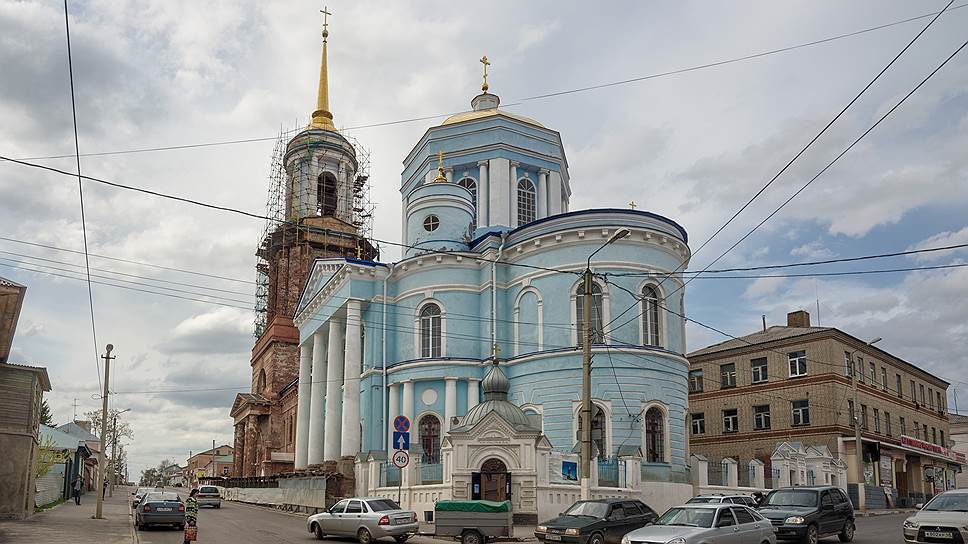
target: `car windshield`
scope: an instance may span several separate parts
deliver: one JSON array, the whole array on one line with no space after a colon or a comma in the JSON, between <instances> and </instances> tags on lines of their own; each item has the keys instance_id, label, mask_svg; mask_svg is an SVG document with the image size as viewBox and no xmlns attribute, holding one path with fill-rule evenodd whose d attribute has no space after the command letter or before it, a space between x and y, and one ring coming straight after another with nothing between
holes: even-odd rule
<instances>
[{"instance_id":1,"label":"car windshield","mask_svg":"<svg viewBox=\"0 0 968 544\"><path fill-rule=\"evenodd\" d=\"M925 505L924 510L935 511L968 512L968 494L962 494L942 494L935 497Z\"/></svg>"},{"instance_id":2,"label":"car windshield","mask_svg":"<svg viewBox=\"0 0 968 544\"><path fill-rule=\"evenodd\" d=\"M773 492L768 495L762 506L783 506L806 507L813 507L817 505L818 492L810 490L779 490Z\"/></svg>"},{"instance_id":3,"label":"car windshield","mask_svg":"<svg viewBox=\"0 0 968 544\"><path fill-rule=\"evenodd\" d=\"M604 518L607 511L607 504L602 502L580 501L574 504L562 514L569 516L582 516L598 518Z\"/></svg>"},{"instance_id":4,"label":"car windshield","mask_svg":"<svg viewBox=\"0 0 968 544\"><path fill-rule=\"evenodd\" d=\"M388 499L382 499L376 500L367 501L367 503L373 512L381 512L401 509L399 505L393 501Z\"/></svg>"},{"instance_id":5,"label":"car windshield","mask_svg":"<svg viewBox=\"0 0 968 544\"><path fill-rule=\"evenodd\" d=\"M711 508L694 508L676 507L668 510L654 523L657 525L686 526L710 528L712 525L715 513L715 509Z\"/></svg>"},{"instance_id":6,"label":"car windshield","mask_svg":"<svg viewBox=\"0 0 968 544\"><path fill-rule=\"evenodd\" d=\"M145 502L168 501L180 501L179 497L176 493L164 492L152 492L147 495Z\"/></svg>"},{"instance_id":7,"label":"car windshield","mask_svg":"<svg viewBox=\"0 0 968 544\"><path fill-rule=\"evenodd\" d=\"M722 500L718 497L704 497L698 496L700 497L695 497L687 501L687 504L697 504L720 503Z\"/></svg>"},{"instance_id":8,"label":"car windshield","mask_svg":"<svg viewBox=\"0 0 968 544\"><path fill-rule=\"evenodd\" d=\"M218 489L216 487L210 486L203 486L199 488L199 492L202 493L218 493Z\"/></svg>"}]
</instances>

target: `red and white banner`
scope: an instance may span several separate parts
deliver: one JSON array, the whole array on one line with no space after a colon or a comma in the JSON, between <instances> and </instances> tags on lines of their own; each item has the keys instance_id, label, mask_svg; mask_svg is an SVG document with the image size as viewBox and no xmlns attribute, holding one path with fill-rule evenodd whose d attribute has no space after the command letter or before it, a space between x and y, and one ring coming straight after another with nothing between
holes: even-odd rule
<instances>
[{"instance_id":1,"label":"red and white banner","mask_svg":"<svg viewBox=\"0 0 968 544\"><path fill-rule=\"evenodd\" d=\"M948 449L938 445L905 435L901 435L901 444L903 445L942 456L946 458L952 459L953 457Z\"/></svg>"}]
</instances>

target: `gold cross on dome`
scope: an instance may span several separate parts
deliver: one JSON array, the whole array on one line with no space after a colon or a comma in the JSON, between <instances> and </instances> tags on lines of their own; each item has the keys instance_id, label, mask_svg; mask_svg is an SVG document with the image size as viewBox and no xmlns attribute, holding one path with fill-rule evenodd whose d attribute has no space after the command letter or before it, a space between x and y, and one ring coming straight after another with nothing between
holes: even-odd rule
<instances>
[{"instance_id":1,"label":"gold cross on dome","mask_svg":"<svg viewBox=\"0 0 968 544\"><path fill-rule=\"evenodd\" d=\"M358 259L362 259L362 248L359 242L358 242L356 246L356 258Z\"/></svg>"},{"instance_id":2,"label":"gold cross on dome","mask_svg":"<svg viewBox=\"0 0 968 544\"><path fill-rule=\"evenodd\" d=\"M328 16L332 15L332 13L328 11L328 7L324 5L324 8L320 11L324 16L324 21L323 36L324 38L328 37Z\"/></svg>"},{"instance_id":3,"label":"gold cross on dome","mask_svg":"<svg viewBox=\"0 0 968 544\"><path fill-rule=\"evenodd\" d=\"M493 359L496 361L501 350L497 343L492 344L492 349Z\"/></svg>"},{"instance_id":4,"label":"gold cross on dome","mask_svg":"<svg viewBox=\"0 0 968 544\"><path fill-rule=\"evenodd\" d=\"M632 200L629 204L630 209L634 210L637 206L634 200Z\"/></svg>"},{"instance_id":5,"label":"gold cross on dome","mask_svg":"<svg viewBox=\"0 0 968 544\"><path fill-rule=\"evenodd\" d=\"M483 66L483 79L482 90L486 93L488 89L487 76L487 67L491 64L488 60L486 55L481 58L479 62L481 62Z\"/></svg>"}]
</instances>

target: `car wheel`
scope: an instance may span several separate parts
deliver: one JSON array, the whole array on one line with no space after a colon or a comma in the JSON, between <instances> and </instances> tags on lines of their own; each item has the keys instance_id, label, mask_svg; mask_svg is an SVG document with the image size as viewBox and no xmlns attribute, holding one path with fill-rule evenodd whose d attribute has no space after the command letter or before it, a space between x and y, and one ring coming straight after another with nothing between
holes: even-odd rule
<instances>
[{"instance_id":1,"label":"car wheel","mask_svg":"<svg viewBox=\"0 0 968 544\"><path fill-rule=\"evenodd\" d=\"M365 528L360 528L357 533L357 538L360 544L371 544L372 540L372 536L370 532Z\"/></svg>"},{"instance_id":2,"label":"car wheel","mask_svg":"<svg viewBox=\"0 0 968 544\"><path fill-rule=\"evenodd\" d=\"M853 520L848 519L845 522L843 527L841 531L838 535L839 540L842 542L850 542L853 540L855 532L855 526Z\"/></svg>"},{"instance_id":3,"label":"car wheel","mask_svg":"<svg viewBox=\"0 0 968 544\"><path fill-rule=\"evenodd\" d=\"M604 544L604 539L603 535L599 533L594 533L596 534L592 534L586 544Z\"/></svg>"},{"instance_id":4,"label":"car wheel","mask_svg":"<svg viewBox=\"0 0 968 544\"><path fill-rule=\"evenodd\" d=\"M484 539L478 531L474 530L469 530L464 532L461 536L461 544L484 544Z\"/></svg>"},{"instance_id":5,"label":"car wheel","mask_svg":"<svg viewBox=\"0 0 968 544\"><path fill-rule=\"evenodd\" d=\"M320 525L314 522L313 527L313 532L316 538L320 540L322 540L325 536L325 535L322 531Z\"/></svg>"},{"instance_id":6,"label":"car wheel","mask_svg":"<svg viewBox=\"0 0 968 544\"><path fill-rule=\"evenodd\" d=\"M806 534L803 541L804 544L818 544L819 536L818 529L816 525L810 525L807 529Z\"/></svg>"},{"instance_id":7,"label":"car wheel","mask_svg":"<svg viewBox=\"0 0 968 544\"><path fill-rule=\"evenodd\" d=\"M398 535L400 536L395 536L394 538L397 543L402 544L408 540L409 536L410 535Z\"/></svg>"}]
</instances>

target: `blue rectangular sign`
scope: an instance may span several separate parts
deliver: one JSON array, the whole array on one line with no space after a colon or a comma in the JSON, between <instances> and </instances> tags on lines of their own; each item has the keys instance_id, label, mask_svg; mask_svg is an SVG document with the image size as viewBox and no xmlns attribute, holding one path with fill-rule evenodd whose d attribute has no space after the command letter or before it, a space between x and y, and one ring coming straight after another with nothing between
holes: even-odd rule
<instances>
[{"instance_id":1,"label":"blue rectangular sign","mask_svg":"<svg viewBox=\"0 0 968 544\"><path fill-rule=\"evenodd\" d=\"M405 450L405 451L410 449L410 432L404 432L394 431L392 441L393 441L392 445L394 449L399 450Z\"/></svg>"}]
</instances>

